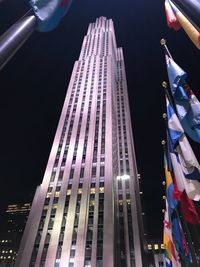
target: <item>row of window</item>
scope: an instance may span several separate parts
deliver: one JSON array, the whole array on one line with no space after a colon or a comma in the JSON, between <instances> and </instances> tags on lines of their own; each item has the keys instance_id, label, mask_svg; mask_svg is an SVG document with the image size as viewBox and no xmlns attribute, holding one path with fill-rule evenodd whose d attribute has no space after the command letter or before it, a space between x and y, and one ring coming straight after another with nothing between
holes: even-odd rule
<instances>
[{"instance_id":1,"label":"row of window","mask_svg":"<svg viewBox=\"0 0 200 267\"><path fill-rule=\"evenodd\" d=\"M74 222L73 233L71 247L70 255L69 264L73 262L70 261L75 257L76 247L77 232L79 219L79 215L81 202L81 198L82 194L78 194L77 197L76 206L76 210ZM87 117L86 128L84 144L83 149L82 163L86 162L85 161L87 148L88 137L90 121L91 113L91 103L92 105L91 101L89 104ZM90 91L90 97L89 95L90 100L92 100L93 92L93 86L92 84ZM81 175L85 176L84 175L84 168L81 168ZM93 69L93 73L91 74L94 74L95 69ZM94 78L95 77L92 77L92 82ZM89 75L89 73L85 74L88 75ZM79 181L80 183L80 180Z\"/></svg>"},{"instance_id":2,"label":"row of window","mask_svg":"<svg viewBox=\"0 0 200 267\"><path fill-rule=\"evenodd\" d=\"M126 265L126 251L128 250L127 245L125 238L128 238L128 245L130 252L130 260L134 267L134 257L135 259L134 250L133 230L132 223L131 203L130 198L130 188L129 179L123 180L123 182L120 178L117 182L118 194L118 202L119 222L118 226L119 232L119 238L120 240L119 245L121 265ZM129 174L130 170L128 152L128 147L126 126L126 122L125 105L122 80L122 65L119 69L118 65L118 79L120 79L120 82L118 82L116 103L117 105L117 123L119 151L119 160L120 174ZM127 227L128 233L127 237L124 234L124 228ZM127 225L124 223L127 222ZM122 193L125 192L125 194Z\"/></svg>"},{"instance_id":3,"label":"row of window","mask_svg":"<svg viewBox=\"0 0 200 267\"><path fill-rule=\"evenodd\" d=\"M70 114L71 104L73 100L76 85L78 78L78 74L76 74L75 79L70 98L68 107L64 124L58 149L54 165L54 169L53 169L50 181L50 183L54 182L56 174L55 166L56 167L57 167L65 134L67 129L67 125ZM54 220L57 208L56 203L57 205L60 194L60 187L57 186L56 189L54 197L49 221L48 225L48 229L42 254L41 261L41 265L44 260L45 260L48 248L49 243L50 241L51 231L53 228ZM34 263L36 259L39 245L40 242L43 229L46 218L47 211L46 207L48 207L52 193L52 187L49 186L46 199L45 200L45 204L39 226L38 231L35 242L35 245L32 253L31 262ZM69 126L68 134L62 163L66 161L66 158L69 146L74 120L76 109L77 103L75 103L73 107L71 120ZM62 168L59 173L58 181L61 181L63 177L64 170ZM80 89L76 91L75 99L77 99L79 94ZM80 64L79 62L78 68L80 68Z\"/></svg>"},{"instance_id":4,"label":"row of window","mask_svg":"<svg viewBox=\"0 0 200 267\"><path fill-rule=\"evenodd\" d=\"M94 31L93 30L92 34L86 36L84 41L82 49L82 53L81 57L84 58L85 58L88 56L100 54L100 55L104 56L108 55L109 34L109 32L107 31L101 31L101 29L98 29ZM100 48L100 43L101 45L101 51Z\"/></svg>"}]
</instances>

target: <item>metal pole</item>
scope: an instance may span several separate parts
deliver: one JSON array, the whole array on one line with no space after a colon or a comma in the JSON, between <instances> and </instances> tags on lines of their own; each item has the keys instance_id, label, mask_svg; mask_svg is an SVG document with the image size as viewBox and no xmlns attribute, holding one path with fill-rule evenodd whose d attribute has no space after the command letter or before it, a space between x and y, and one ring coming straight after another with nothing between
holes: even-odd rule
<instances>
[{"instance_id":1,"label":"metal pole","mask_svg":"<svg viewBox=\"0 0 200 267\"><path fill-rule=\"evenodd\" d=\"M18 50L29 37L33 32L35 30L36 22L36 18L34 15L30 15L30 12L27 12L25 15L9 28L4 34L0 36L0 71L12 57Z\"/></svg>"},{"instance_id":2,"label":"metal pole","mask_svg":"<svg viewBox=\"0 0 200 267\"><path fill-rule=\"evenodd\" d=\"M200 30L200 5L199 0L171 0L172 2L185 16L196 28L199 32Z\"/></svg>"}]
</instances>

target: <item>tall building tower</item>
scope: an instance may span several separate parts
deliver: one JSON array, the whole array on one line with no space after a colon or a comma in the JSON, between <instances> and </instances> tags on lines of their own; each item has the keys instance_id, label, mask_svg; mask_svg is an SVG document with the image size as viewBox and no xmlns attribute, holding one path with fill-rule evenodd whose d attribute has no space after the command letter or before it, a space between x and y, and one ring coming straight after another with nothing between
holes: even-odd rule
<instances>
[{"instance_id":1,"label":"tall building tower","mask_svg":"<svg viewBox=\"0 0 200 267\"><path fill-rule=\"evenodd\" d=\"M40 267L115 267L138 267L143 266L142 259L142 249L140 231L141 224L138 179L131 125L123 53L121 48L117 48L114 29L112 20L101 17L94 22L90 24L87 33L84 39L79 59L75 63L63 108L42 184L37 189L22 241L16 266L25 267L35 266Z\"/></svg>"}]
</instances>

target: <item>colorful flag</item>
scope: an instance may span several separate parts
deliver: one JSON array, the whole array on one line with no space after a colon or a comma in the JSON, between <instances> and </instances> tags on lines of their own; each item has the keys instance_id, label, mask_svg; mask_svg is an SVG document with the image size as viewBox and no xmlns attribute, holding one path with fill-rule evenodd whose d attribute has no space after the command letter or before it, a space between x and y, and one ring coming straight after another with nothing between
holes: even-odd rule
<instances>
[{"instance_id":1,"label":"colorful flag","mask_svg":"<svg viewBox=\"0 0 200 267\"><path fill-rule=\"evenodd\" d=\"M187 179L198 180L200 181L200 166L190 145L184 133L184 131L172 107L167 98L166 99L167 112L168 122L168 129L171 141L173 145L173 147L176 151L184 174Z\"/></svg>"},{"instance_id":2,"label":"colorful flag","mask_svg":"<svg viewBox=\"0 0 200 267\"><path fill-rule=\"evenodd\" d=\"M200 186L199 177L199 165L186 137L178 119L172 107L167 98L166 99L167 110L168 122L168 143L169 151L173 168L175 179L176 177L176 184L179 192L183 193L185 190L189 198L199 202L200 198Z\"/></svg>"},{"instance_id":3,"label":"colorful flag","mask_svg":"<svg viewBox=\"0 0 200 267\"><path fill-rule=\"evenodd\" d=\"M52 30L56 28L60 21L65 15L69 9L73 0L30 0L30 5L31 5L35 15L37 18L37 30L41 32L47 32Z\"/></svg>"},{"instance_id":4,"label":"colorful flag","mask_svg":"<svg viewBox=\"0 0 200 267\"><path fill-rule=\"evenodd\" d=\"M168 248L166 252L166 263L169 258L172 262L173 258L175 262L172 263L172 266L181 266L179 261L177 260L180 259L181 263L185 263L190 262L191 258L181 226L179 218L177 212L177 202L174 198L173 194L174 190L174 187L170 171L168 169L166 157L166 153L164 153L164 165L165 169L166 185L166 192L167 196L166 203L166 212L165 217L165 221L164 222L166 227L165 231L167 234ZM168 242L172 239L172 244ZM172 229L171 230L171 234L170 232L168 228ZM176 252L176 250L179 256L178 258ZM169 252L171 248L171 255ZM167 257L169 255L172 257ZM166 238L164 241L166 242Z\"/></svg>"},{"instance_id":5,"label":"colorful flag","mask_svg":"<svg viewBox=\"0 0 200 267\"><path fill-rule=\"evenodd\" d=\"M167 193L166 209L168 212L169 219L168 223L171 223L171 227L173 244L174 244L177 252L180 257L182 263L190 262L191 258L190 254L184 235L179 218L178 214L177 213L177 202L174 198L173 194L174 190L174 187L172 179L171 174L168 169L167 164L166 156L164 153L165 178L166 176L166 195ZM167 224L167 220L165 217L165 221L166 227L170 225ZM177 257L175 257L176 261L177 263Z\"/></svg>"},{"instance_id":6,"label":"colorful flag","mask_svg":"<svg viewBox=\"0 0 200 267\"><path fill-rule=\"evenodd\" d=\"M165 0L165 10L167 23L169 28L172 28L177 31L178 30L182 27L181 26L176 17L171 6L170 5L169 1L167 0Z\"/></svg>"},{"instance_id":7,"label":"colorful flag","mask_svg":"<svg viewBox=\"0 0 200 267\"><path fill-rule=\"evenodd\" d=\"M168 160L168 166L171 166L167 168L172 175L173 173L173 182L174 186L173 193L173 198L178 201L179 201L182 213L185 220L187 222L191 224L200 224L200 218L197 212L193 202L192 200L188 198L187 193L186 195L185 187L184 183L181 182L181 178L184 179L185 179L182 175L181 169L179 173L178 170L178 165L175 170L175 171L178 176L178 184L172 167L172 163L169 155ZM168 153L170 156L170 152L171 150L171 155L173 158L173 148L170 141L170 139L168 136ZM174 166L176 166L177 165L174 161ZM177 158L173 159L176 160L176 159Z\"/></svg>"},{"instance_id":8,"label":"colorful flag","mask_svg":"<svg viewBox=\"0 0 200 267\"><path fill-rule=\"evenodd\" d=\"M184 130L194 141L200 143L200 103L187 84L185 80L187 76L186 72L179 67L169 55L166 49L166 60L168 76L171 91L176 107L179 119Z\"/></svg>"},{"instance_id":9,"label":"colorful flag","mask_svg":"<svg viewBox=\"0 0 200 267\"><path fill-rule=\"evenodd\" d=\"M194 180L186 179L182 170L182 168L177 154L175 151L171 150L170 153L173 168L175 179L176 177L176 182L178 190L180 193L181 194L185 191L188 197L193 200L195 201L199 201L200 199L200 184L198 181Z\"/></svg>"},{"instance_id":10,"label":"colorful flag","mask_svg":"<svg viewBox=\"0 0 200 267\"><path fill-rule=\"evenodd\" d=\"M168 204L171 211L172 211L176 208L177 204L177 202L175 198L174 197L174 187L170 171L168 169L166 155L166 153L164 153L164 167L165 171L166 185L166 189Z\"/></svg>"},{"instance_id":11,"label":"colorful flag","mask_svg":"<svg viewBox=\"0 0 200 267\"><path fill-rule=\"evenodd\" d=\"M181 266L179 261L178 260L177 252L176 251L173 240L172 233L171 222L169 213L168 202L166 198L166 207L164 221L163 241L163 243L165 248L165 252L166 266L173 267L179 267Z\"/></svg>"},{"instance_id":12,"label":"colorful flag","mask_svg":"<svg viewBox=\"0 0 200 267\"><path fill-rule=\"evenodd\" d=\"M173 172L172 168L167 166L169 161L170 167L171 165L171 161L169 157L167 162L166 158L167 159L166 155L164 156L165 168L166 185L167 197L168 201L171 208L171 210L175 209L177 204L177 201L179 201L182 213L184 218L188 223L193 224L195 225L200 223L200 219L193 202L190 198L189 200L184 188L182 192L180 192L176 182L176 176L172 181L172 176L170 175L174 173Z\"/></svg>"},{"instance_id":13,"label":"colorful flag","mask_svg":"<svg viewBox=\"0 0 200 267\"><path fill-rule=\"evenodd\" d=\"M169 2L175 14L178 21L184 30L185 32L191 40L195 46L199 49L200 49L200 34L198 30L195 27L181 11L169 0Z\"/></svg>"}]
</instances>

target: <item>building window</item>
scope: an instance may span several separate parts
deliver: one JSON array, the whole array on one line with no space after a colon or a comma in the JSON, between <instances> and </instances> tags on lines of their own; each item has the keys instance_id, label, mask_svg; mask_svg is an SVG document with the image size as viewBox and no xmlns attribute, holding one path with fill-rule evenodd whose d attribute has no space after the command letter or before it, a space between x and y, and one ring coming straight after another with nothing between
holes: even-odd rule
<instances>
[{"instance_id":1,"label":"building window","mask_svg":"<svg viewBox=\"0 0 200 267\"><path fill-rule=\"evenodd\" d=\"M96 167L93 166L92 169L92 175L93 177L96 176Z\"/></svg>"},{"instance_id":2,"label":"building window","mask_svg":"<svg viewBox=\"0 0 200 267\"><path fill-rule=\"evenodd\" d=\"M104 175L104 170L105 170L104 166L101 166L100 169L100 176L103 177Z\"/></svg>"},{"instance_id":3,"label":"building window","mask_svg":"<svg viewBox=\"0 0 200 267\"><path fill-rule=\"evenodd\" d=\"M53 171L51 177L50 182L54 182L56 173L56 171Z\"/></svg>"},{"instance_id":4,"label":"building window","mask_svg":"<svg viewBox=\"0 0 200 267\"><path fill-rule=\"evenodd\" d=\"M85 168L81 167L80 176L80 178L83 178L84 176L84 169Z\"/></svg>"}]
</instances>

